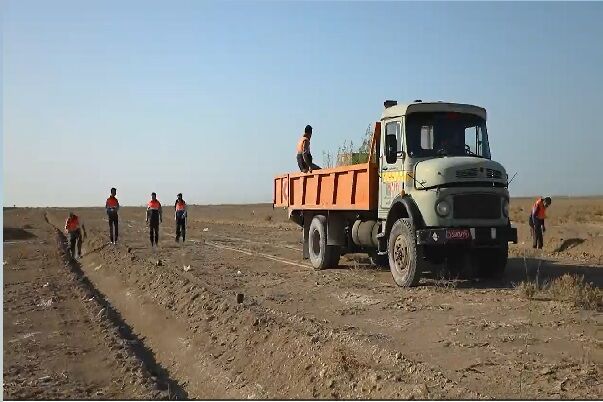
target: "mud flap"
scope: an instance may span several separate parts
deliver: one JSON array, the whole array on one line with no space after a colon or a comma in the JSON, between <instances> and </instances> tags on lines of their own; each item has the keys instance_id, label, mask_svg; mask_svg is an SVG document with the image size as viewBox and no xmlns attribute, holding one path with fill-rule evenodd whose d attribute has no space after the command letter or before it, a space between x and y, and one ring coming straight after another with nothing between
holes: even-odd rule
<instances>
[{"instance_id":1,"label":"mud flap","mask_svg":"<svg viewBox=\"0 0 603 402\"><path fill-rule=\"evenodd\" d=\"M327 214L327 246L346 246L346 232L345 228L346 224L346 220L344 218L341 214Z\"/></svg>"},{"instance_id":2,"label":"mud flap","mask_svg":"<svg viewBox=\"0 0 603 402\"><path fill-rule=\"evenodd\" d=\"M309 259L310 255L309 254L309 230L312 219L312 215L304 213L303 218L303 259Z\"/></svg>"}]
</instances>

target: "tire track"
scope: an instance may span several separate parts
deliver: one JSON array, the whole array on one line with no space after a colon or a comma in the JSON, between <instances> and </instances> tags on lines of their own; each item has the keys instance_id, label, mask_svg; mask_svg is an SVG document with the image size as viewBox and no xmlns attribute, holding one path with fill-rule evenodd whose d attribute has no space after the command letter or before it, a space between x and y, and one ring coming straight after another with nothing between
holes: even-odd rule
<instances>
[{"instance_id":1,"label":"tire track","mask_svg":"<svg viewBox=\"0 0 603 402\"><path fill-rule=\"evenodd\" d=\"M313 269L312 265L296 262L291 260L265 253L243 248L230 246L211 241L202 241L194 239L189 240L192 242L204 244L211 246L215 248L233 251L251 256L257 256L265 258L274 261L289 265Z\"/></svg>"},{"instance_id":2,"label":"tire track","mask_svg":"<svg viewBox=\"0 0 603 402\"><path fill-rule=\"evenodd\" d=\"M217 234L210 234L209 237L216 237L228 240L248 243L261 245L265 245L273 247L291 250L299 252L302 252L302 249L285 243L278 243L262 242L249 239L240 238Z\"/></svg>"}]
</instances>

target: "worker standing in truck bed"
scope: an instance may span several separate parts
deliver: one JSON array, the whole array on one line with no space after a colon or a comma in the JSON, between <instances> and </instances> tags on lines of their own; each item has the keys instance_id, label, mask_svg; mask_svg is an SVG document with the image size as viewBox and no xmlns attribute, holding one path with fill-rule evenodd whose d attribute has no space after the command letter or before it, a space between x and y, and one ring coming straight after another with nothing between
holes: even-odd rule
<instances>
[{"instance_id":1,"label":"worker standing in truck bed","mask_svg":"<svg viewBox=\"0 0 603 402\"><path fill-rule=\"evenodd\" d=\"M537 199L532 208L529 222L531 230L533 241L533 248L543 249L543 234L546 230L545 226L546 210L551 204L551 198L547 197L543 198Z\"/></svg>"},{"instance_id":2,"label":"worker standing in truck bed","mask_svg":"<svg viewBox=\"0 0 603 402\"><path fill-rule=\"evenodd\" d=\"M312 173L312 170L318 170L321 168L312 162L312 156L310 150L310 141L312 134L312 128L309 124L305 128L304 133L300 139L297 145L297 162L299 167L301 171L305 173L309 172Z\"/></svg>"}]
</instances>

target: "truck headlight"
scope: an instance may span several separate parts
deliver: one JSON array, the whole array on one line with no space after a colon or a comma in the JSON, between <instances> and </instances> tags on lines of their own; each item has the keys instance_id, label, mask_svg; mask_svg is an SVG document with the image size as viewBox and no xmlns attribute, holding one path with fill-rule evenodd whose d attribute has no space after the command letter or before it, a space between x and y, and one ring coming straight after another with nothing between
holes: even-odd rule
<instances>
[{"instance_id":1,"label":"truck headlight","mask_svg":"<svg viewBox=\"0 0 603 402\"><path fill-rule=\"evenodd\" d=\"M504 198L502 205L502 212L505 218L509 216L509 201L505 199Z\"/></svg>"},{"instance_id":2,"label":"truck headlight","mask_svg":"<svg viewBox=\"0 0 603 402\"><path fill-rule=\"evenodd\" d=\"M446 217L450 212L450 205L446 200L442 200L436 203L436 210L437 214L441 217Z\"/></svg>"}]
</instances>

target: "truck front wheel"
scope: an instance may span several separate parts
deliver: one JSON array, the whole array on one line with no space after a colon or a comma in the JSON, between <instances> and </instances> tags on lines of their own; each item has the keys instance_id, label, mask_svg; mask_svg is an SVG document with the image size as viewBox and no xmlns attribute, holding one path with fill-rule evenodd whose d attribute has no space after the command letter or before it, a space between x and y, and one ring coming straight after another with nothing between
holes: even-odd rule
<instances>
[{"instance_id":1,"label":"truck front wheel","mask_svg":"<svg viewBox=\"0 0 603 402\"><path fill-rule=\"evenodd\" d=\"M341 253L341 250L339 246L331 246L327 245L327 220L325 216L321 215L317 215L313 219L310 225L309 232L309 255L312 266L317 270L338 266Z\"/></svg>"},{"instance_id":2,"label":"truck front wheel","mask_svg":"<svg viewBox=\"0 0 603 402\"><path fill-rule=\"evenodd\" d=\"M411 220L406 218L401 218L395 222L390 232L388 246L389 266L395 282L398 286L405 287L416 286L419 282L421 275L421 268L418 264L418 250L416 245L415 232Z\"/></svg>"}]
</instances>

